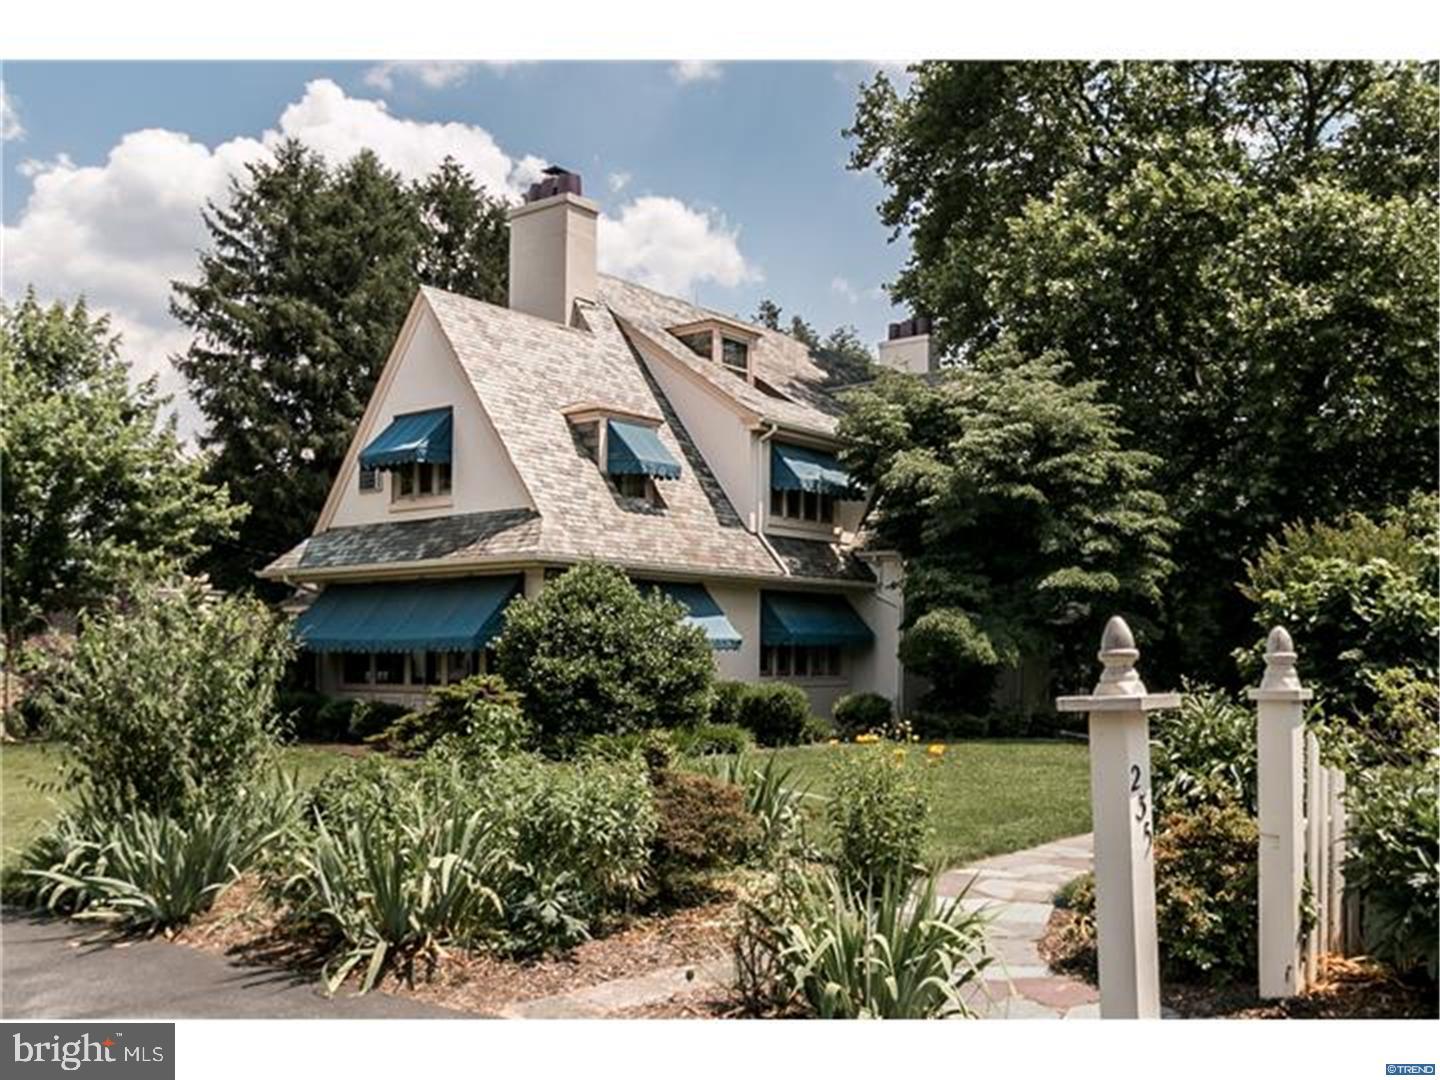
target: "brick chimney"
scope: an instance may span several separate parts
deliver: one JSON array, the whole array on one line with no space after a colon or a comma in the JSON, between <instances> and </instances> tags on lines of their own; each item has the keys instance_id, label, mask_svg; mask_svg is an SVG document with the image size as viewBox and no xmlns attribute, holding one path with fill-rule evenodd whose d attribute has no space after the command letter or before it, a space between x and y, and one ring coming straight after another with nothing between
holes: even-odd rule
<instances>
[{"instance_id":1,"label":"brick chimney","mask_svg":"<svg viewBox=\"0 0 1440 1080\"><path fill-rule=\"evenodd\" d=\"M879 343L878 356L880 365L899 371L920 374L934 372L938 367L938 359L931 335L932 324L929 316L916 316L901 322L889 324L888 340Z\"/></svg>"},{"instance_id":2,"label":"brick chimney","mask_svg":"<svg viewBox=\"0 0 1440 1080\"><path fill-rule=\"evenodd\" d=\"M576 299L595 300L597 293L597 204L582 196L581 176L554 165L544 170L544 179L531 185L522 204L510 210L509 287L509 307L570 326Z\"/></svg>"}]
</instances>

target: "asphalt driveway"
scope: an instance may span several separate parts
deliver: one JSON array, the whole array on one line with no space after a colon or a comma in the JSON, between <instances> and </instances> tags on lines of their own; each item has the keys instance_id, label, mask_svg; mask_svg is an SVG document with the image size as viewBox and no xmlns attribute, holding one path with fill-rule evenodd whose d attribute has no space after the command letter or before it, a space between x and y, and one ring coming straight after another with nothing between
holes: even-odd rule
<instances>
[{"instance_id":1,"label":"asphalt driveway","mask_svg":"<svg viewBox=\"0 0 1440 1080\"><path fill-rule=\"evenodd\" d=\"M383 993L327 998L316 980L289 972L237 966L224 957L158 939L115 945L104 940L97 927L35 918L9 911L0 914L0 1015L7 1019L61 1019L228 1018L277 1019L462 1018L466 1014Z\"/></svg>"}]
</instances>

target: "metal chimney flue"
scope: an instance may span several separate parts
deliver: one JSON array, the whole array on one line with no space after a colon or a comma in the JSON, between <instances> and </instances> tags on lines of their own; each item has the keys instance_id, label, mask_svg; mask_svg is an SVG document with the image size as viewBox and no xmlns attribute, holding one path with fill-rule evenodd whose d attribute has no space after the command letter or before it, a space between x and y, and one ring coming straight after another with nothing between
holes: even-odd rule
<instances>
[{"instance_id":1,"label":"metal chimney flue","mask_svg":"<svg viewBox=\"0 0 1440 1080\"><path fill-rule=\"evenodd\" d=\"M525 203L533 202L561 194L570 194L578 197L583 195L581 175L570 171L562 167L552 165L542 170L545 179L532 183L529 187L525 197Z\"/></svg>"}]
</instances>

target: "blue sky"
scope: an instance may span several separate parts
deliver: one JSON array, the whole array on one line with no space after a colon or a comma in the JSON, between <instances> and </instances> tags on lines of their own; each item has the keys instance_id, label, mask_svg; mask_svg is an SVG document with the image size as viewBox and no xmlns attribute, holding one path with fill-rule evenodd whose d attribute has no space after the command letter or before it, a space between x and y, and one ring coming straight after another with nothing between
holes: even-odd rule
<instances>
[{"instance_id":1,"label":"blue sky","mask_svg":"<svg viewBox=\"0 0 1440 1080\"><path fill-rule=\"evenodd\" d=\"M178 62L6 63L3 73L6 112L4 153L5 290L10 296L32 280L48 295L88 294L96 306L114 310L138 371L160 371L169 390L180 390L162 356L184 344L164 309L168 279L193 269L199 204L224 191L224 178L283 134L297 134L338 157L368 144L402 172L422 172L435 156L452 151L492 185L517 191L543 160L577 169L607 218L600 257L615 271L695 298L718 309L748 316L765 295L824 330L850 322L872 346L895 316L879 289L905 260L903 241L891 244L873 209L883 193L875 177L847 171L848 144L840 132L852 119L857 86L875 67L865 63L747 62L690 64L611 62L482 63Z\"/></svg>"}]
</instances>

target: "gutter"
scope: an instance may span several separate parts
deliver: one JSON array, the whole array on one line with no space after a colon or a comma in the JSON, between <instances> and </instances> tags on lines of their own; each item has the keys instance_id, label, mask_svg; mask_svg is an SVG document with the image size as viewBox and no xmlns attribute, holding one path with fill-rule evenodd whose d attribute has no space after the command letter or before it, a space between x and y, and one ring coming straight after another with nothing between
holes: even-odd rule
<instances>
[{"instance_id":1,"label":"gutter","mask_svg":"<svg viewBox=\"0 0 1440 1080\"><path fill-rule=\"evenodd\" d=\"M766 490L760 482L763 475L763 451L765 446L776 433L779 426L774 420L766 420L761 423L768 425L768 429L761 432L758 440L761 450L756 462L756 525L755 534L785 577L790 577L787 566L766 536L763 527L765 511L765 498Z\"/></svg>"}]
</instances>

